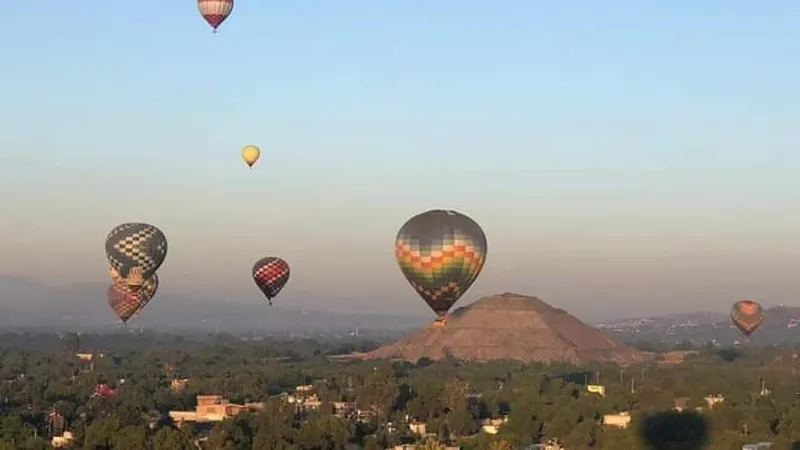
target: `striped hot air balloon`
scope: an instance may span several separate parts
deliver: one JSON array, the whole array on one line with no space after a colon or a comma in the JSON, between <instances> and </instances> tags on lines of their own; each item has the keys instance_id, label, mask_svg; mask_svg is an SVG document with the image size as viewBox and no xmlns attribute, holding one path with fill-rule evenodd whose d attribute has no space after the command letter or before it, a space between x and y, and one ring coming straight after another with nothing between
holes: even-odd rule
<instances>
[{"instance_id":1,"label":"striped hot air balloon","mask_svg":"<svg viewBox=\"0 0 800 450\"><path fill-rule=\"evenodd\" d=\"M267 298L270 305L272 305L272 299L282 290L289 280L290 274L290 267L286 261L277 257L266 257L257 261L252 268L252 276L257 286Z\"/></svg>"},{"instance_id":2,"label":"striped hot air balloon","mask_svg":"<svg viewBox=\"0 0 800 450\"><path fill-rule=\"evenodd\" d=\"M159 285L158 275L154 275L145 282L141 289L134 291L123 283L116 282L112 282L107 291L108 302L112 309L124 325L128 320L143 309L150 302L157 292Z\"/></svg>"},{"instance_id":3,"label":"striped hot air balloon","mask_svg":"<svg viewBox=\"0 0 800 450\"><path fill-rule=\"evenodd\" d=\"M756 300L742 300L735 303L732 308L730 316L733 323L741 332L744 336L749 337L760 327L764 320L764 314L762 306Z\"/></svg>"},{"instance_id":4,"label":"striped hot air balloon","mask_svg":"<svg viewBox=\"0 0 800 450\"><path fill-rule=\"evenodd\" d=\"M198 0L198 10L207 23L211 26L215 33L216 33L219 26L226 20L233 10L234 4L234 0Z\"/></svg>"},{"instance_id":5,"label":"striped hot air balloon","mask_svg":"<svg viewBox=\"0 0 800 450\"><path fill-rule=\"evenodd\" d=\"M406 222L400 230L396 238L395 247L396 258L402 272L410 284L437 315L434 326L444 326L446 315L450 309L471 286L479 276L487 257L487 239L481 227L469 217L458 212L446 210L431 210L413 217Z\"/></svg>"},{"instance_id":6,"label":"striped hot air balloon","mask_svg":"<svg viewBox=\"0 0 800 450\"><path fill-rule=\"evenodd\" d=\"M162 231L155 226L143 223L124 223L111 230L106 239L105 246L106 255L110 263L112 279L120 279L135 292L149 278L153 276L158 268L163 264L168 248L167 240Z\"/></svg>"}]
</instances>

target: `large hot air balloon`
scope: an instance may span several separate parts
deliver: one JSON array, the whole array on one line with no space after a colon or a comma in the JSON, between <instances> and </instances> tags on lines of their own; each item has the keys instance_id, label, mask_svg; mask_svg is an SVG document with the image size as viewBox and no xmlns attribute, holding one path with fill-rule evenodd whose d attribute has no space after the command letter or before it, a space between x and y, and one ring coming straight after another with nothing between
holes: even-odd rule
<instances>
[{"instance_id":1,"label":"large hot air balloon","mask_svg":"<svg viewBox=\"0 0 800 450\"><path fill-rule=\"evenodd\" d=\"M260 149L256 146L252 145L248 145L243 148L241 154L242 158L248 166L248 167L252 168L256 163L260 157Z\"/></svg>"},{"instance_id":2,"label":"large hot air balloon","mask_svg":"<svg viewBox=\"0 0 800 450\"><path fill-rule=\"evenodd\" d=\"M272 305L272 300L282 289L288 282L290 275L290 268L286 261L277 257L266 257L257 261L252 268L252 276L256 284L268 299L270 305Z\"/></svg>"},{"instance_id":3,"label":"large hot air balloon","mask_svg":"<svg viewBox=\"0 0 800 450\"><path fill-rule=\"evenodd\" d=\"M742 300L735 303L731 310L731 319L733 323L745 336L749 337L760 327L764 320L764 315L762 306L756 301L752 300Z\"/></svg>"},{"instance_id":4,"label":"large hot air balloon","mask_svg":"<svg viewBox=\"0 0 800 450\"><path fill-rule=\"evenodd\" d=\"M108 303L124 325L134 315L142 310L150 302L157 292L159 284L158 276L153 274L153 277L149 278L138 291L134 291L127 285L120 283L111 283L107 291Z\"/></svg>"},{"instance_id":5,"label":"large hot air balloon","mask_svg":"<svg viewBox=\"0 0 800 450\"><path fill-rule=\"evenodd\" d=\"M152 225L141 223L128 223L119 225L113 229L106 238L105 247L106 254L111 266L111 278L118 277L135 292L145 281L153 276L165 259L168 247L166 238L162 231Z\"/></svg>"},{"instance_id":6,"label":"large hot air balloon","mask_svg":"<svg viewBox=\"0 0 800 450\"><path fill-rule=\"evenodd\" d=\"M198 0L197 4L199 12L205 20L212 28L214 33L216 33L218 28L228 17L232 11L234 6L234 0Z\"/></svg>"},{"instance_id":7,"label":"large hot air balloon","mask_svg":"<svg viewBox=\"0 0 800 450\"><path fill-rule=\"evenodd\" d=\"M469 217L455 211L431 210L413 217L404 224L397 235L395 246L396 258L401 270L410 284L438 316L434 324L438 326L444 326L447 312L471 286L480 274L487 256L487 239L481 227Z\"/></svg>"}]
</instances>

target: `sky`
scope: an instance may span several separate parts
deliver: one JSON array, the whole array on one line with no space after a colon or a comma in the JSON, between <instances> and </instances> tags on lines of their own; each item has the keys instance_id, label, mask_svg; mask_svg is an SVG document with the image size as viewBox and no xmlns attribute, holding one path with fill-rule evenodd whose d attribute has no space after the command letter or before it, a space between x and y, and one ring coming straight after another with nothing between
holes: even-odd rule
<instances>
[{"instance_id":1,"label":"sky","mask_svg":"<svg viewBox=\"0 0 800 450\"><path fill-rule=\"evenodd\" d=\"M793 0L757 2L738 0L607 1L443 0L436 1L300 0L277 2L238 0L233 13L214 36L190 0L84 1L79 3L46 0L6 4L0 36L0 274L30 276L53 283L106 282L103 240L113 226L129 221L153 223L166 233L171 249L160 274L163 291L186 293L224 303L264 301L250 279L251 263L265 255L283 256L292 266L292 279L279 300L288 305L352 312L429 314L429 310L407 284L394 260L393 243L398 229L410 216L434 208L456 209L482 225L489 239L488 259L482 275L460 304L488 294L510 291L537 296L581 316L644 314L727 307L739 298L756 298L767 304L800 304L800 87L800 4ZM251 172L238 155L245 144L260 145L263 158Z\"/></svg>"}]
</instances>

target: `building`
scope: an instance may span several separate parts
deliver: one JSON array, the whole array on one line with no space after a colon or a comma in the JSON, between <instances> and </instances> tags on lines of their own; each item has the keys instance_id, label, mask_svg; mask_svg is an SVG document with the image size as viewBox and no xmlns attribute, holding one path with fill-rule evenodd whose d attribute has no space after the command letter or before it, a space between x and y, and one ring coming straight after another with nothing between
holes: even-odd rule
<instances>
[{"instance_id":1,"label":"building","mask_svg":"<svg viewBox=\"0 0 800 450\"><path fill-rule=\"evenodd\" d=\"M708 408L713 408L714 405L721 403L725 401L725 397L720 395L710 395L703 398ZM674 409L679 412L681 412L687 409L690 399L687 397L681 397L674 400ZM698 406L695 410L700 411L704 409Z\"/></svg>"},{"instance_id":2,"label":"building","mask_svg":"<svg viewBox=\"0 0 800 450\"><path fill-rule=\"evenodd\" d=\"M690 350L688 351L672 351L666 352L662 354L663 357L664 358L656 362L660 365L670 365L679 364L685 361L689 357L693 357L699 355L699 351Z\"/></svg>"},{"instance_id":3,"label":"building","mask_svg":"<svg viewBox=\"0 0 800 450\"><path fill-rule=\"evenodd\" d=\"M418 435L426 435L427 431L427 427L425 423L423 422L419 422L415 421L409 423L409 429L414 433Z\"/></svg>"},{"instance_id":4,"label":"building","mask_svg":"<svg viewBox=\"0 0 800 450\"><path fill-rule=\"evenodd\" d=\"M182 379L172 379L171 382L171 386L170 386L172 391L178 393L182 392L186 389L188 382L188 378L184 378Z\"/></svg>"},{"instance_id":5,"label":"building","mask_svg":"<svg viewBox=\"0 0 800 450\"><path fill-rule=\"evenodd\" d=\"M601 396L603 398L606 394L605 386L601 385L587 385L586 388L587 392L597 394Z\"/></svg>"},{"instance_id":6,"label":"building","mask_svg":"<svg viewBox=\"0 0 800 450\"><path fill-rule=\"evenodd\" d=\"M69 431L65 431L62 435L57 436L53 436L51 440L51 446L55 448L62 448L66 447L71 444L74 438L73 434Z\"/></svg>"},{"instance_id":7,"label":"building","mask_svg":"<svg viewBox=\"0 0 800 450\"><path fill-rule=\"evenodd\" d=\"M333 409L334 414L342 418L346 418L351 416L356 413L357 407L355 402L332 402Z\"/></svg>"},{"instance_id":8,"label":"building","mask_svg":"<svg viewBox=\"0 0 800 450\"><path fill-rule=\"evenodd\" d=\"M500 427L509 420L505 416L501 418L489 419L484 420L481 428L483 432L494 435L499 433Z\"/></svg>"},{"instance_id":9,"label":"building","mask_svg":"<svg viewBox=\"0 0 800 450\"><path fill-rule=\"evenodd\" d=\"M765 442L760 442L760 443L744 445L741 450L771 450L774 444L773 443Z\"/></svg>"},{"instance_id":10,"label":"building","mask_svg":"<svg viewBox=\"0 0 800 450\"><path fill-rule=\"evenodd\" d=\"M687 409L688 408L688 404L690 399L687 397L680 397L674 399L674 409L679 412L681 412Z\"/></svg>"},{"instance_id":11,"label":"building","mask_svg":"<svg viewBox=\"0 0 800 450\"><path fill-rule=\"evenodd\" d=\"M605 414L603 417L603 425L625 429L629 426L631 421L631 417L629 412L625 411L626 412L622 412L614 414Z\"/></svg>"},{"instance_id":12,"label":"building","mask_svg":"<svg viewBox=\"0 0 800 450\"><path fill-rule=\"evenodd\" d=\"M545 443L534 444L523 448L525 450L566 450L557 442L559 441L554 439L549 441Z\"/></svg>"},{"instance_id":13,"label":"building","mask_svg":"<svg viewBox=\"0 0 800 450\"><path fill-rule=\"evenodd\" d=\"M725 401L725 397L721 395L711 395L704 397L704 398L709 408L713 408L714 405L721 403Z\"/></svg>"},{"instance_id":14,"label":"building","mask_svg":"<svg viewBox=\"0 0 800 450\"><path fill-rule=\"evenodd\" d=\"M402 444L400 445L394 446L391 450L415 450L418 446L419 445L413 444ZM447 446L443 448L445 449L443 450L460 450L460 447L455 447Z\"/></svg>"},{"instance_id":15,"label":"building","mask_svg":"<svg viewBox=\"0 0 800 450\"><path fill-rule=\"evenodd\" d=\"M178 424L185 422L218 422L235 416L244 411L259 411L264 409L264 403L248 403L241 405L232 403L222 396L218 395L197 395L197 405L195 411L170 411L169 416Z\"/></svg>"}]
</instances>

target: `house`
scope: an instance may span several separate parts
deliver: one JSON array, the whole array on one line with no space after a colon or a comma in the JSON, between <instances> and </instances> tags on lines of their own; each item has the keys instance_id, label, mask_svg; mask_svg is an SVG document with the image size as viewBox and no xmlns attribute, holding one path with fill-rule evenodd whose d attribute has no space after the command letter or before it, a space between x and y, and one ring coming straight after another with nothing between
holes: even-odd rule
<instances>
[{"instance_id":1,"label":"house","mask_svg":"<svg viewBox=\"0 0 800 450\"><path fill-rule=\"evenodd\" d=\"M342 418L346 418L351 416L355 414L357 410L356 403L354 402L332 402L333 409L334 414Z\"/></svg>"},{"instance_id":2,"label":"house","mask_svg":"<svg viewBox=\"0 0 800 450\"><path fill-rule=\"evenodd\" d=\"M601 396L603 398L606 394L605 386L601 385L587 385L586 388L587 392L597 394Z\"/></svg>"},{"instance_id":3,"label":"house","mask_svg":"<svg viewBox=\"0 0 800 450\"><path fill-rule=\"evenodd\" d=\"M670 365L679 364L685 361L687 357L691 357L699 355L699 352L694 350L690 350L688 351L670 351L663 353L663 359L657 361L657 364L662 365Z\"/></svg>"},{"instance_id":4,"label":"house","mask_svg":"<svg viewBox=\"0 0 800 450\"><path fill-rule=\"evenodd\" d=\"M58 436L53 436L51 440L51 446L55 448L63 448L69 446L74 439L74 435L69 431L65 431L62 435Z\"/></svg>"},{"instance_id":5,"label":"house","mask_svg":"<svg viewBox=\"0 0 800 450\"><path fill-rule=\"evenodd\" d=\"M674 399L674 409L679 412L681 412L687 409L688 408L688 404L690 399L687 397L680 397Z\"/></svg>"},{"instance_id":6,"label":"house","mask_svg":"<svg viewBox=\"0 0 800 450\"><path fill-rule=\"evenodd\" d=\"M400 445L395 446L391 449L386 449L389 450L414 450L419 446L415 444L402 444ZM454 447L450 446L446 446L443 450L460 450L460 447L456 446Z\"/></svg>"},{"instance_id":7,"label":"house","mask_svg":"<svg viewBox=\"0 0 800 450\"><path fill-rule=\"evenodd\" d=\"M296 403L300 410L313 411L317 411L322 406L322 402L316 394L313 394L307 397L296 399Z\"/></svg>"},{"instance_id":8,"label":"house","mask_svg":"<svg viewBox=\"0 0 800 450\"><path fill-rule=\"evenodd\" d=\"M709 408L713 408L714 405L721 403L725 401L725 397L721 395L711 395L704 397L704 398Z\"/></svg>"},{"instance_id":9,"label":"house","mask_svg":"<svg viewBox=\"0 0 800 450\"><path fill-rule=\"evenodd\" d=\"M418 435L425 435L427 432L427 428L426 423L422 422L414 421L409 423L409 429L414 433Z\"/></svg>"},{"instance_id":10,"label":"house","mask_svg":"<svg viewBox=\"0 0 800 450\"><path fill-rule=\"evenodd\" d=\"M710 395L703 398L703 399L709 408L713 408L714 405L721 403L725 401L725 397L721 395ZM674 409L679 412L686 410L690 399L687 397L682 397L674 399ZM703 409L701 406L694 409L698 411L702 411Z\"/></svg>"},{"instance_id":11,"label":"house","mask_svg":"<svg viewBox=\"0 0 800 450\"><path fill-rule=\"evenodd\" d=\"M603 415L603 425L625 429L630 425L631 419L630 413L626 411L613 414L607 414Z\"/></svg>"},{"instance_id":12,"label":"house","mask_svg":"<svg viewBox=\"0 0 800 450\"><path fill-rule=\"evenodd\" d=\"M744 445L741 450L771 450L774 444L769 442L760 442L760 443Z\"/></svg>"},{"instance_id":13,"label":"house","mask_svg":"<svg viewBox=\"0 0 800 450\"><path fill-rule=\"evenodd\" d=\"M485 419L482 424L481 430L486 433L494 435L499 433L500 427L508 421L507 416L500 417L502 418Z\"/></svg>"},{"instance_id":14,"label":"house","mask_svg":"<svg viewBox=\"0 0 800 450\"><path fill-rule=\"evenodd\" d=\"M241 405L232 403L222 396L218 395L197 395L197 405L195 411L170 411L169 416L178 424L185 422L217 422L235 416L244 411L256 411L263 410L265 404L261 403L248 403Z\"/></svg>"},{"instance_id":15,"label":"house","mask_svg":"<svg viewBox=\"0 0 800 450\"><path fill-rule=\"evenodd\" d=\"M183 378L185 379L172 379L171 382L171 390L176 393L179 393L184 391L185 390L188 383L188 378Z\"/></svg>"},{"instance_id":16,"label":"house","mask_svg":"<svg viewBox=\"0 0 800 450\"><path fill-rule=\"evenodd\" d=\"M534 444L529 446L523 447L524 450L565 450L558 442L558 440L549 440L549 441L545 443Z\"/></svg>"}]
</instances>

